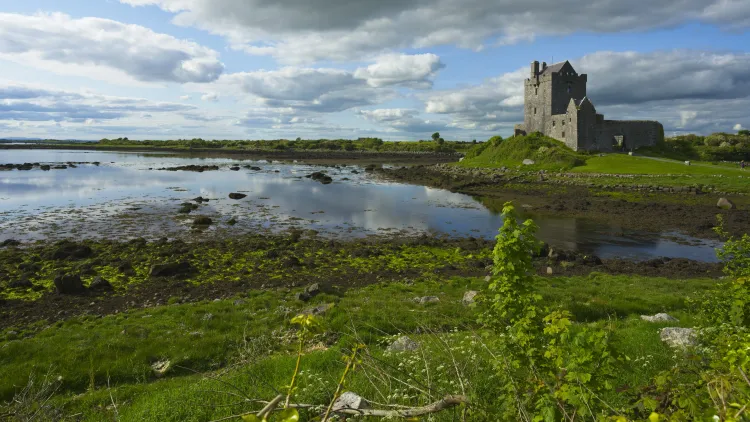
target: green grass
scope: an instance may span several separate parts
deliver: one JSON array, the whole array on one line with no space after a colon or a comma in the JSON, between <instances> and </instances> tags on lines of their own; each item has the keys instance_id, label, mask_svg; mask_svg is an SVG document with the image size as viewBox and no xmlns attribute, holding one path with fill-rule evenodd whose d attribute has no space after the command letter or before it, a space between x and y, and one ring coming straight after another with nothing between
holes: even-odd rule
<instances>
[{"instance_id":1,"label":"green grass","mask_svg":"<svg viewBox=\"0 0 750 422\"><path fill-rule=\"evenodd\" d=\"M287 320L299 311L319 303L335 303L323 318L326 332L316 338L304 356L297 401L327 404L344 366L339 358L356 341L368 345L362 363L347 382L346 388L372 400L413 406L425 404L448 393L462 393L459 378L465 382L463 390L473 401L471 420L492 420L498 386L476 317L480 310L460 304L465 290L481 290L486 283L480 278L458 277L405 283L385 283L350 290L340 296L320 294L307 304L293 298L295 290L281 289L249 292L228 300L159 306L101 318L81 317L12 335L0 334L0 398L7 400L26 383L30 374L42 374L52 367L54 376L61 375L61 386L52 401L57 412L89 421L114 419L116 407L119 420L204 421L258 408L249 403L238 403L237 391L223 382L230 383L250 396L269 399L288 382L294 366L295 335ZM661 325L642 322L638 315L667 312L681 319L678 326L691 326L695 321L685 299L715 286L717 280L703 279L679 280L593 273L586 277L535 278L535 282L547 306L571 309L577 321L611 328L616 349L633 363L619 368L616 386L642 386L658 372L672 366L672 353L660 342L657 331ZM384 352L385 346L399 333L408 333L423 344L425 352L395 356ZM153 361L169 359L173 368L160 380L149 369ZM436 304L419 305L411 299L429 294L441 298ZM613 393L607 400L614 406L624 405L625 396ZM455 420L456 414L452 410L436 417L436 421ZM180 367L205 372L224 381L210 380Z\"/></svg>"},{"instance_id":2,"label":"green grass","mask_svg":"<svg viewBox=\"0 0 750 422\"><path fill-rule=\"evenodd\" d=\"M574 168L572 172L592 173L629 174L662 175L720 175L731 177L750 175L749 171L743 171L739 168L722 165L714 165L703 162L692 162L689 166L680 161L662 159L658 160L646 157L632 156L625 154L609 154L602 156L595 156L589 157L584 165Z\"/></svg>"},{"instance_id":3,"label":"green grass","mask_svg":"<svg viewBox=\"0 0 750 422\"><path fill-rule=\"evenodd\" d=\"M522 166L527 170L537 170L541 169L554 170L565 170L585 163L584 156L573 151L561 142L551 138L535 134L524 136L518 136L476 147L477 151L482 151L477 154L470 151L465 159L459 163L460 166L469 167L488 167L495 168L505 166L511 167L522 165L523 160L528 159L534 160L535 164Z\"/></svg>"}]
</instances>

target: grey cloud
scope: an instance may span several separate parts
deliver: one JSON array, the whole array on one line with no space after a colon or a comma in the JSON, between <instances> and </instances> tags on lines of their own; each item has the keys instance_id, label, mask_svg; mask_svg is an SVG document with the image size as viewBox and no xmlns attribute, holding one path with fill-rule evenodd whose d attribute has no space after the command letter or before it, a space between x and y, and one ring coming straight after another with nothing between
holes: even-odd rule
<instances>
[{"instance_id":1,"label":"grey cloud","mask_svg":"<svg viewBox=\"0 0 750 422\"><path fill-rule=\"evenodd\" d=\"M665 28L693 21L718 25L732 30L750 27L750 2L735 0L633 0L629 1L593 0L568 0L551 3L547 0L411 0L357 1L325 0L298 1L244 0L119 0L132 6L155 5L176 14L174 23L199 27L228 37L234 46L255 54L271 55L290 63L301 63L325 59L350 60L396 48L453 45L465 48L478 48L495 43L513 43L547 35L563 35L578 32L610 33Z\"/></svg>"},{"instance_id":2,"label":"grey cloud","mask_svg":"<svg viewBox=\"0 0 750 422\"><path fill-rule=\"evenodd\" d=\"M56 63L87 66L94 65L122 71L137 80L147 82L205 83L217 79L224 70L223 64L219 61L217 52L192 42L177 39L169 35L157 33L145 27L125 24L115 21L91 17L75 19L61 13L49 14L25 15L0 12L0 56L22 60L26 57Z\"/></svg>"},{"instance_id":3,"label":"grey cloud","mask_svg":"<svg viewBox=\"0 0 750 422\"><path fill-rule=\"evenodd\" d=\"M750 54L723 54L680 50L676 51L645 53L623 52L598 52L571 61L578 72L588 74L588 95L598 111L610 119L657 119L665 125L665 130L705 132L715 130L728 130L738 122L746 122L750 116ZM425 97L425 110L430 113L451 115L451 126L464 129L504 130L506 134L512 133L512 124L523 121L523 80L529 70L525 67L488 80L478 86L435 93Z\"/></svg>"},{"instance_id":4,"label":"grey cloud","mask_svg":"<svg viewBox=\"0 0 750 422\"><path fill-rule=\"evenodd\" d=\"M238 87L242 92L258 97L265 106L273 108L292 108L299 111L325 113L342 111L350 108L365 106L381 102L396 95L392 90L375 88L368 85L365 79L356 79L351 72L334 69L289 68L277 70L239 73L224 75L217 83L236 95Z\"/></svg>"}]
</instances>

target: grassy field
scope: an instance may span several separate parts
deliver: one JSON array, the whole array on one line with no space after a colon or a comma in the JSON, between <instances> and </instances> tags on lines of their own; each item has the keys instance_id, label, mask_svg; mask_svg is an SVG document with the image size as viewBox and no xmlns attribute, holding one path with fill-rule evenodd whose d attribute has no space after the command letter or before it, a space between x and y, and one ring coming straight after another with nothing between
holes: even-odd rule
<instances>
[{"instance_id":1,"label":"grassy field","mask_svg":"<svg viewBox=\"0 0 750 422\"><path fill-rule=\"evenodd\" d=\"M162 306L103 317L81 317L45 326L43 330L7 334L0 343L1 398L7 400L27 384L30 375L36 376L37 386L49 369L56 389L46 413L57 417L75 415L77 421L121 420L202 421L215 419L259 408L236 395L270 399L288 383L295 364L295 336L288 319L304 309L321 304L335 304L323 317L325 331L307 344L296 401L305 403L328 404L344 365L340 358L356 341L366 345L361 362L345 387L375 402L419 406L449 394L466 394L472 399L471 420L492 420L496 383L476 317L481 308L467 307L460 302L465 290L482 290L486 282L478 278L456 277L434 281L382 284L351 290L340 296L321 294L306 304L294 298L295 290L282 289L251 291L226 300ZM638 365L619 370L618 386L639 386L673 363L673 353L660 342L657 331L662 325L641 321L638 316L643 313L667 312L680 319L680 327L694 323L685 298L696 295L717 284L711 279L678 280L593 274L587 277L536 278L537 288L549 304L571 309L578 321L610 328L618 350ZM423 347L418 352L388 353L384 347L402 332L409 335ZM171 367L163 377L157 377L150 366L159 361L170 361ZM614 407L625 405L622 393L606 398ZM418 304L413 297L438 296L437 303ZM447 411L434 419L440 421L456 420L456 411Z\"/></svg>"},{"instance_id":2,"label":"grassy field","mask_svg":"<svg viewBox=\"0 0 750 422\"><path fill-rule=\"evenodd\" d=\"M695 176L718 175L729 177L736 177L750 174L750 171L744 171L737 167L731 167L727 165L715 165L704 162L691 162L690 167L681 161L635 156L630 156L626 154L609 154L602 156L594 156L587 158L585 164L572 169L573 172L588 173L638 174L653 175L691 175Z\"/></svg>"}]
</instances>

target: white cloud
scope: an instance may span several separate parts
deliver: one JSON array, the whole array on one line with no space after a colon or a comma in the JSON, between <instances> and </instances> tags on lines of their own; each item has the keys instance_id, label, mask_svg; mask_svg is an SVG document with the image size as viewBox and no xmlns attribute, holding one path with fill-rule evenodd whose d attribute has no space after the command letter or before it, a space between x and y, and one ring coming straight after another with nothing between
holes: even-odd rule
<instances>
[{"instance_id":1,"label":"white cloud","mask_svg":"<svg viewBox=\"0 0 750 422\"><path fill-rule=\"evenodd\" d=\"M738 123L734 125L733 130L738 131L744 129L744 127L740 124Z\"/></svg>"},{"instance_id":2,"label":"white cloud","mask_svg":"<svg viewBox=\"0 0 750 422\"><path fill-rule=\"evenodd\" d=\"M141 116L141 114L182 112L194 109L196 107L174 103L156 102L139 98L118 97L87 93L81 93L44 88L39 86L12 84L0 81L0 98L4 99L0 104L0 120L21 122L28 121L42 122L46 121L63 122L76 122L90 125L96 122L121 119L132 116Z\"/></svg>"},{"instance_id":3,"label":"white cloud","mask_svg":"<svg viewBox=\"0 0 750 422\"><path fill-rule=\"evenodd\" d=\"M191 96L189 95L183 95L179 97L181 101L186 101L191 99Z\"/></svg>"},{"instance_id":4,"label":"white cloud","mask_svg":"<svg viewBox=\"0 0 750 422\"><path fill-rule=\"evenodd\" d=\"M209 93L207 93L201 96L201 100L203 101L214 102L218 101L219 96L215 93L211 92Z\"/></svg>"},{"instance_id":5,"label":"white cloud","mask_svg":"<svg viewBox=\"0 0 750 422\"><path fill-rule=\"evenodd\" d=\"M421 48L439 45L453 45L464 48L479 49L488 45L514 43L548 35L564 35L578 32L611 33L669 27L688 22L716 24L729 29L740 29L750 27L750 2L742 0L633 0L626 2L606 0L570 0L554 3L544 0L396 0L342 2L332 0L294 1L246 0L119 0L134 6L154 5L175 14L173 22L179 25L198 27L227 37L234 47L253 54L270 55L290 64L308 63L320 60L357 60L394 49L410 47Z\"/></svg>"},{"instance_id":6,"label":"white cloud","mask_svg":"<svg viewBox=\"0 0 750 422\"><path fill-rule=\"evenodd\" d=\"M375 87L394 85L402 85L414 88L429 88L433 85L431 80L439 70L445 67L438 56L434 54L418 54L414 55L400 54L391 54L378 57L375 63L364 68L358 68L354 73L354 78L366 80L369 85Z\"/></svg>"},{"instance_id":7,"label":"white cloud","mask_svg":"<svg viewBox=\"0 0 750 422\"><path fill-rule=\"evenodd\" d=\"M209 82L218 78L224 68L215 51L192 42L178 39L166 34L157 33L142 26L122 23L113 20L89 17L76 19L61 13L26 15L7 13L0 13L0 58L64 73L83 73L96 78L98 74L117 75L124 81L195 83Z\"/></svg>"},{"instance_id":8,"label":"white cloud","mask_svg":"<svg viewBox=\"0 0 750 422\"><path fill-rule=\"evenodd\" d=\"M447 123L443 121L426 120L416 117L420 114L418 110L408 109L376 109L374 110L358 110L357 114L369 121L386 126L392 130L416 134L423 133L431 133L447 127Z\"/></svg>"}]
</instances>

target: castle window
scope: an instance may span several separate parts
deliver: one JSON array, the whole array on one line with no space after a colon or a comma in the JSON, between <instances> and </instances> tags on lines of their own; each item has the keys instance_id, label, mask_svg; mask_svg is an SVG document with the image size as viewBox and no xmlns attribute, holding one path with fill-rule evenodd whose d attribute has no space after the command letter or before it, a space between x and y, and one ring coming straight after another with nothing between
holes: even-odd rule
<instances>
[{"instance_id":1,"label":"castle window","mask_svg":"<svg viewBox=\"0 0 750 422\"><path fill-rule=\"evenodd\" d=\"M538 88L535 88L535 95L538 95Z\"/></svg>"},{"instance_id":2,"label":"castle window","mask_svg":"<svg viewBox=\"0 0 750 422\"><path fill-rule=\"evenodd\" d=\"M552 126L555 127L556 123L553 119L552 124Z\"/></svg>"},{"instance_id":3,"label":"castle window","mask_svg":"<svg viewBox=\"0 0 750 422\"><path fill-rule=\"evenodd\" d=\"M534 109L534 114L538 113L537 112L536 106Z\"/></svg>"},{"instance_id":4,"label":"castle window","mask_svg":"<svg viewBox=\"0 0 750 422\"><path fill-rule=\"evenodd\" d=\"M571 87L571 83L568 83L567 88L567 92L570 93L572 88Z\"/></svg>"},{"instance_id":5,"label":"castle window","mask_svg":"<svg viewBox=\"0 0 750 422\"><path fill-rule=\"evenodd\" d=\"M565 133L563 130L562 135L562 137L565 137Z\"/></svg>"},{"instance_id":6,"label":"castle window","mask_svg":"<svg viewBox=\"0 0 750 422\"><path fill-rule=\"evenodd\" d=\"M566 125L565 124L564 120L561 121L562 126Z\"/></svg>"}]
</instances>

